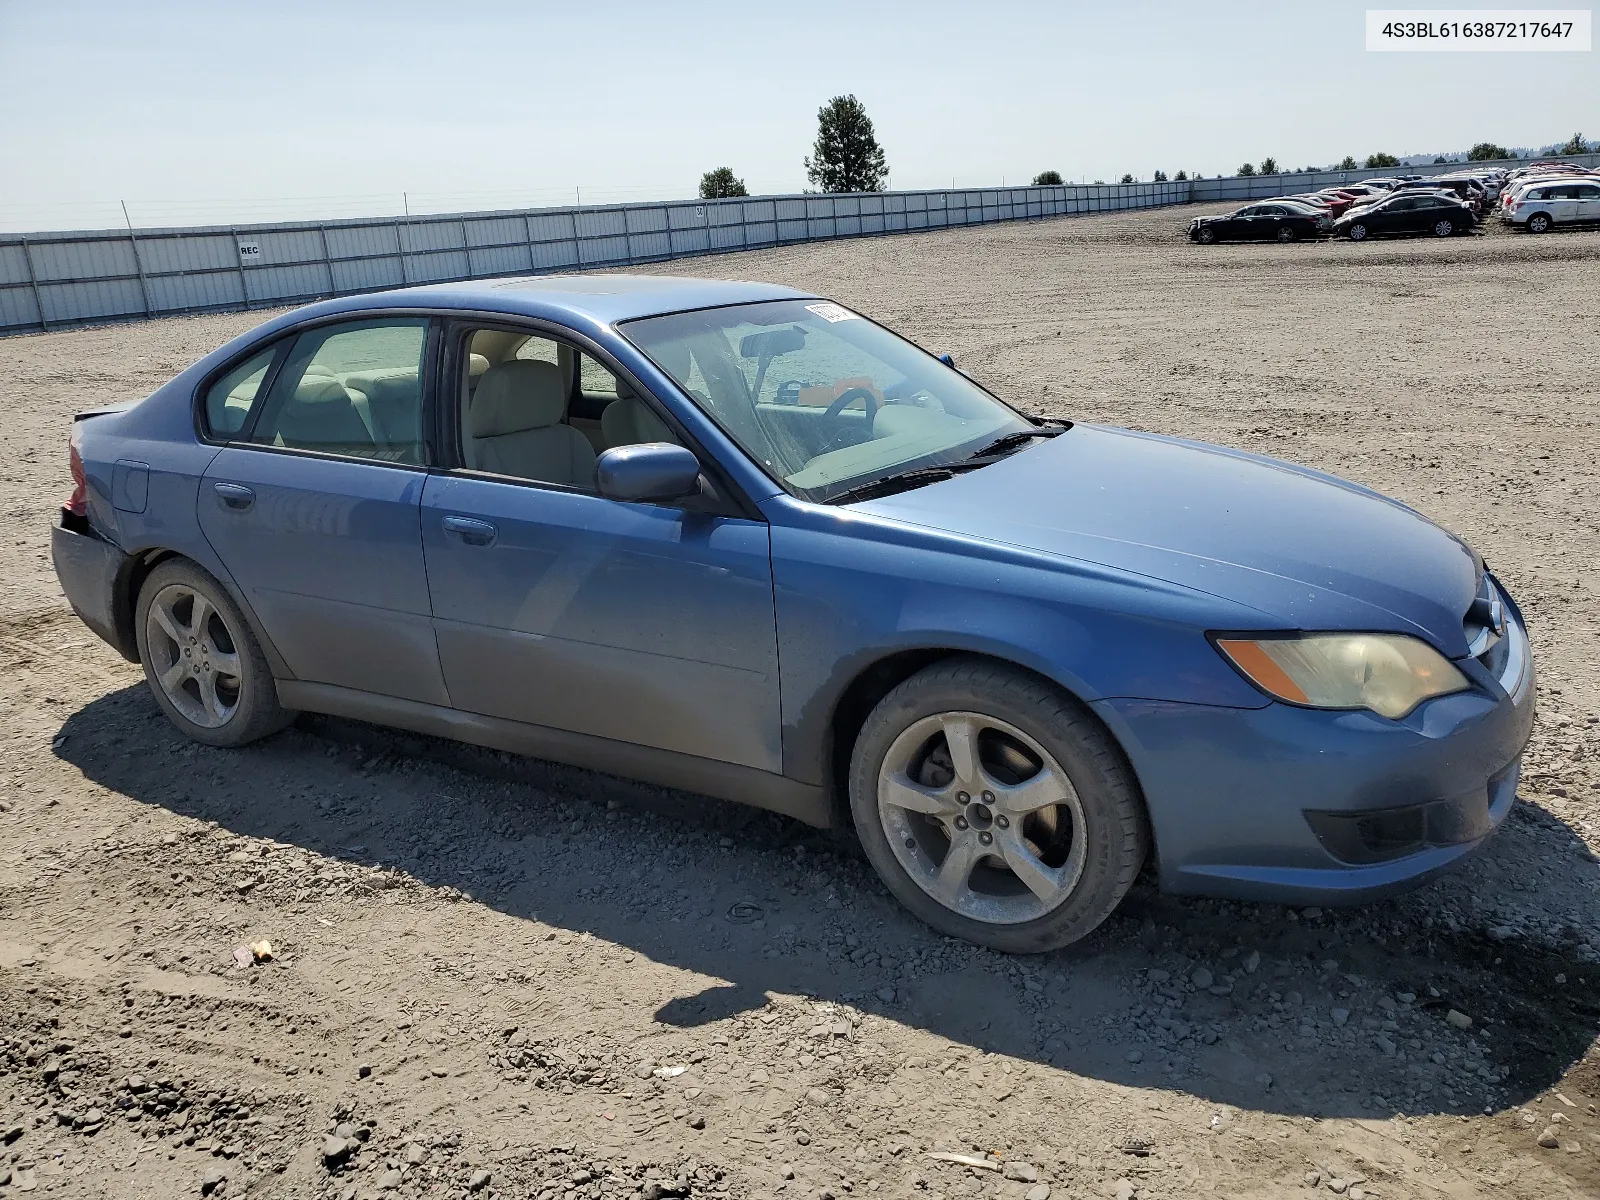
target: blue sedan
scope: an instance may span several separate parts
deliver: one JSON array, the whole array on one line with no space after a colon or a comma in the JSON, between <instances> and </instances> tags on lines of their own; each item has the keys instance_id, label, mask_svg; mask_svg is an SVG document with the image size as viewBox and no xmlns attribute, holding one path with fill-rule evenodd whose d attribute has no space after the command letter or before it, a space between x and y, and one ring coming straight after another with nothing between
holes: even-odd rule
<instances>
[{"instance_id":1,"label":"blue sedan","mask_svg":"<svg viewBox=\"0 0 1600 1200\"><path fill-rule=\"evenodd\" d=\"M887 888L935 929L1011 952L1043 951L1083 938L1112 912L1148 860L1169 891L1314 904L1365 899L1414 884L1471 853L1509 812L1533 715L1533 663L1519 610L1474 551L1406 506L1312 470L1212 445L1023 415L938 358L843 305L783 287L673 278L591 275L452 284L330 300L276 318L214 352L139 403L81 414L71 428L73 491L53 531L53 558L66 597L88 626L144 671L156 703L183 733L210 746L237 746L276 732L299 711L340 714L761 805L817 826L851 825Z\"/></svg>"}]
</instances>

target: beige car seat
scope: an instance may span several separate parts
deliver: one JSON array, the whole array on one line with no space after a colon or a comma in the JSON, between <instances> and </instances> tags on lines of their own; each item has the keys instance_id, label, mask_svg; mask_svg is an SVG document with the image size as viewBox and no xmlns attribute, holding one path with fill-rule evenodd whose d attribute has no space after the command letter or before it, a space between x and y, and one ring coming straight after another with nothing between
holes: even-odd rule
<instances>
[{"instance_id":1,"label":"beige car seat","mask_svg":"<svg viewBox=\"0 0 1600 1200\"><path fill-rule=\"evenodd\" d=\"M585 435L563 422L568 404L559 366L547 361L512 360L490 367L481 378L472 397L469 422L469 464L481 470L543 482L593 489L595 485L595 452Z\"/></svg>"},{"instance_id":2,"label":"beige car seat","mask_svg":"<svg viewBox=\"0 0 1600 1200\"><path fill-rule=\"evenodd\" d=\"M619 379L617 383L617 399L606 406L601 415L602 434L607 448L645 443L662 442L679 445L679 440L662 420Z\"/></svg>"}]
</instances>

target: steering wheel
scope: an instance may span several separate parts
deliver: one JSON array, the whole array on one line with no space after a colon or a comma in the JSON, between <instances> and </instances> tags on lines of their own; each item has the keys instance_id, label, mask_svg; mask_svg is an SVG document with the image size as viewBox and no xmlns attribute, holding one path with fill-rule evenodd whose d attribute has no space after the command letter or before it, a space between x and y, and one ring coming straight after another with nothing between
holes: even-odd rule
<instances>
[{"instance_id":1,"label":"steering wheel","mask_svg":"<svg viewBox=\"0 0 1600 1200\"><path fill-rule=\"evenodd\" d=\"M876 394L866 387L851 387L839 395L825 411L823 419L827 421L836 420L847 406L858 398L864 398L866 404L865 415L865 425L870 434L880 403ZM848 444L846 437L852 431L840 428L829 440L829 450L838 449Z\"/></svg>"},{"instance_id":2,"label":"steering wheel","mask_svg":"<svg viewBox=\"0 0 1600 1200\"><path fill-rule=\"evenodd\" d=\"M837 419L844 409L857 398L864 398L866 402L866 419L869 429L881 404L877 396L871 389L857 386L847 389L830 404L823 417L828 420Z\"/></svg>"}]
</instances>

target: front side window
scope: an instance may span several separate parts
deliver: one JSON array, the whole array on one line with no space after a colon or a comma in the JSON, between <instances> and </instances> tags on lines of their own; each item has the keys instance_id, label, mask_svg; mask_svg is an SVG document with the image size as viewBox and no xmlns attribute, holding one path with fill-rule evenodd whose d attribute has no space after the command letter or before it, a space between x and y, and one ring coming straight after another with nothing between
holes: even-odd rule
<instances>
[{"instance_id":1,"label":"front side window","mask_svg":"<svg viewBox=\"0 0 1600 1200\"><path fill-rule=\"evenodd\" d=\"M855 487L921 466L944 466L970 458L999 439L1036 427L956 371L895 334L832 302L798 299L739 305L636 320L620 325L621 331L778 481L803 498L821 502Z\"/></svg>"},{"instance_id":2,"label":"front side window","mask_svg":"<svg viewBox=\"0 0 1600 1200\"><path fill-rule=\"evenodd\" d=\"M417 465L425 463L423 430L424 354L428 322L426 318L397 318L330 325L303 333L296 339L248 438L252 443Z\"/></svg>"}]
</instances>

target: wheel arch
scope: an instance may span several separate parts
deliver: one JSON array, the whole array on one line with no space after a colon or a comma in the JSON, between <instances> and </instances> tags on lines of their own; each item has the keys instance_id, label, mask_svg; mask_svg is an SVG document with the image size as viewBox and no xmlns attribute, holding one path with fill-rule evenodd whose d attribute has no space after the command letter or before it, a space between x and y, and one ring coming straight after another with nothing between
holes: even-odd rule
<instances>
[{"instance_id":1,"label":"wheel arch","mask_svg":"<svg viewBox=\"0 0 1600 1200\"><path fill-rule=\"evenodd\" d=\"M1081 715L1101 729L1119 757L1133 783L1151 838L1152 854L1156 851L1142 781L1116 730L1109 725L1098 711L1062 682L1026 664L1002 655L952 646L931 646L896 649L861 667L840 692L828 723L823 765L834 819L837 828L852 828L848 792L849 766L854 747L869 714L893 689L925 668L956 658L994 663L1034 678L1063 696Z\"/></svg>"},{"instance_id":2,"label":"wheel arch","mask_svg":"<svg viewBox=\"0 0 1600 1200\"><path fill-rule=\"evenodd\" d=\"M175 560L188 562L215 580L236 604L263 651L276 679L294 678L251 607L230 578L219 574L208 565L181 551L162 546L155 546L128 554L113 584L113 609L118 651L130 662L139 663L136 621L139 594L146 579L162 563Z\"/></svg>"}]
</instances>

